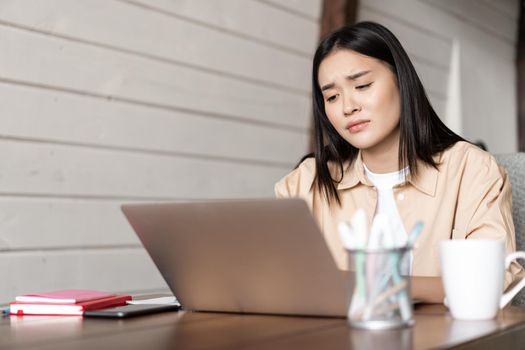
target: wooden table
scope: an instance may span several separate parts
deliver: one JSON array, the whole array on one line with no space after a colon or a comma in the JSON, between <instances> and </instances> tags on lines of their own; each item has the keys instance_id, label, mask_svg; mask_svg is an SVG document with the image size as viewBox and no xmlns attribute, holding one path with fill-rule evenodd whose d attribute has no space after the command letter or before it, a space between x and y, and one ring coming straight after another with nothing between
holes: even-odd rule
<instances>
[{"instance_id":1,"label":"wooden table","mask_svg":"<svg viewBox=\"0 0 525 350\"><path fill-rule=\"evenodd\" d=\"M297 317L188 312L172 312L127 319L100 319L76 317L49 317L45 316L5 317L0 320L0 348L33 349L145 349L149 350L162 349L377 349L417 349L457 347L467 349L512 349L525 348L525 308L509 307L502 311L494 321L454 321L442 305L423 305L416 308L416 323L414 327L399 330L381 331L366 331L349 328L345 319L329 318Z\"/></svg>"}]
</instances>

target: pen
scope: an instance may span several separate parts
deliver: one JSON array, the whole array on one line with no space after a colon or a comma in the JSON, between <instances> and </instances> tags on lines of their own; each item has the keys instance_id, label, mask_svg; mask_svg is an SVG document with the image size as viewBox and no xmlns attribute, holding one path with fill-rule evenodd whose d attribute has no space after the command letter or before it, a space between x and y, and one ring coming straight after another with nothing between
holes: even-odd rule
<instances>
[{"instance_id":1,"label":"pen","mask_svg":"<svg viewBox=\"0 0 525 350\"><path fill-rule=\"evenodd\" d=\"M352 219L352 227L356 237L356 243L357 249L366 249L367 241L367 220L365 212L362 209L357 210ZM363 299L366 293L365 276L365 257L364 253L359 253L358 251L356 259L357 281L357 286L360 294Z\"/></svg>"},{"instance_id":2,"label":"pen","mask_svg":"<svg viewBox=\"0 0 525 350\"><path fill-rule=\"evenodd\" d=\"M355 289L349 310L349 317L354 314L355 310L362 308L366 302L366 282L365 278L366 268L365 264L366 260L365 252L367 241L367 219L366 214L363 209L358 209L353 216L351 222L351 230L356 241L351 245L356 249L355 256L355 261L356 267L355 276L356 280Z\"/></svg>"},{"instance_id":3,"label":"pen","mask_svg":"<svg viewBox=\"0 0 525 350\"><path fill-rule=\"evenodd\" d=\"M368 320L372 316L373 306L370 301L375 300L382 289L380 289L382 284L380 283L382 275L376 271L376 259L379 258L380 262L379 266L384 265L383 256L376 256L376 254L367 254L366 267L366 275L368 295L369 300L365 309L363 317L364 320ZM387 225L387 217L381 214L377 214L374 218L371 227L367 246L368 250L380 249L383 247L384 233L385 233L384 226Z\"/></svg>"},{"instance_id":4,"label":"pen","mask_svg":"<svg viewBox=\"0 0 525 350\"><path fill-rule=\"evenodd\" d=\"M408 237L408 239L407 246L411 248L412 248L417 238L418 238L422 231L424 225L423 222L419 221L414 225Z\"/></svg>"},{"instance_id":5,"label":"pen","mask_svg":"<svg viewBox=\"0 0 525 350\"><path fill-rule=\"evenodd\" d=\"M399 305L399 309L403 320L409 320L411 316L411 304L406 288L405 288L398 294L397 298ZM392 271L392 279L394 283L399 284L402 282L407 282L401 276L399 272L399 265L401 260L399 251L391 253ZM389 236L391 240L389 243L391 248L398 248L407 245L407 239L402 239L399 235L395 236L390 226L386 225L385 228L386 232L386 236ZM404 255L405 257L406 250Z\"/></svg>"}]
</instances>

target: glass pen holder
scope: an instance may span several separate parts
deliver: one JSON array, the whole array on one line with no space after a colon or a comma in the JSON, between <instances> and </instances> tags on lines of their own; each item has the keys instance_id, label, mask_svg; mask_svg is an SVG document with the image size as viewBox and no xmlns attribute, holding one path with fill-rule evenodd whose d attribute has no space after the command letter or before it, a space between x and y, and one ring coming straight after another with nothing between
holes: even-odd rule
<instances>
[{"instance_id":1,"label":"glass pen holder","mask_svg":"<svg viewBox=\"0 0 525 350\"><path fill-rule=\"evenodd\" d=\"M411 326L414 324L413 311L410 289L410 279L408 268L402 273L401 265L409 267L410 247L378 249L356 249L348 250L349 266L353 283L353 290L347 316L350 326L365 329L387 329Z\"/></svg>"}]
</instances>

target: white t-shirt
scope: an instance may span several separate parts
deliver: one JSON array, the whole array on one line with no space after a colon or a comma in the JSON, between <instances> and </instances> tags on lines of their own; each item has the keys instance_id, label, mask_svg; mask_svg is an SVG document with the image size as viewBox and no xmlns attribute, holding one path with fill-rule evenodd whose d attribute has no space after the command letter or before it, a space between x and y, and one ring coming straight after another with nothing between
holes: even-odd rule
<instances>
[{"instance_id":1,"label":"white t-shirt","mask_svg":"<svg viewBox=\"0 0 525 350\"><path fill-rule=\"evenodd\" d=\"M378 196L378 200L376 208L376 215L380 213L388 217L389 221L392 225L396 234L404 235L405 240L407 237L407 233L397 208L393 193L393 187L405 181L405 176L408 175L408 168L403 169L396 172L378 174L370 171L363 162L366 177L367 176L377 189ZM401 264L401 273L407 275L411 275L412 265L412 252L404 258Z\"/></svg>"}]
</instances>

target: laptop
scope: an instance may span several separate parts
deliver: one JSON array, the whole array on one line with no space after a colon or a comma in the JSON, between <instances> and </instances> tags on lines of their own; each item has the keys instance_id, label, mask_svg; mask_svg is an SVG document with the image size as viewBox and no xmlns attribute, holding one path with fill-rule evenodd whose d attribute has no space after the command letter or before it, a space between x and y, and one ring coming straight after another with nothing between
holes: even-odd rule
<instances>
[{"instance_id":1,"label":"laptop","mask_svg":"<svg viewBox=\"0 0 525 350\"><path fill-rule=\"evenodd\" d=\"M122 210L144 246L174 294L185 309L197 311L322 316L346 316L349 303L350 289L348 272L339 270L324 239L305 202L300 199L259 199L255 200L234 200L192 203L135 204L123 205Z\"/></svg>"}]
</instances>

